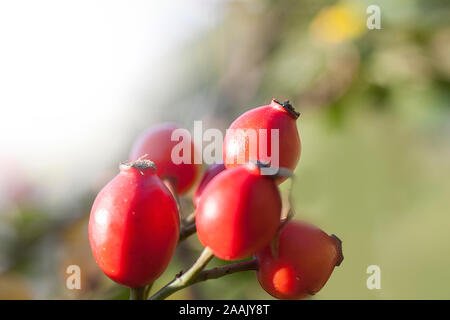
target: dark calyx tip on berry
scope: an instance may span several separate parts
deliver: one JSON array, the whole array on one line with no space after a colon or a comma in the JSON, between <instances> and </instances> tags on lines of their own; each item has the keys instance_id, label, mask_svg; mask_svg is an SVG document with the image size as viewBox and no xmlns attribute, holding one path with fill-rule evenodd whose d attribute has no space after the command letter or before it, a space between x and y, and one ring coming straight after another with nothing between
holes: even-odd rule
<instances>
[{"instance_id":1,"label":"dark calyx tip on berry","mask_svg":"<svg viewBox=\"0 0 450 320\"><path fill-rule=\"evenodd\" d=\"M284 108L287 112L288 111L293 118L296 119L300 116L300 113L296 111L294 107L290 104L289 100L288 100L284 102L279 102L277 99L273 98L273 101Z\"/></svg>"},{"instance_id":2,"label":"dark calyx tip on berry","mask_svg":"<svg viewBox=\"0 0 450 320\"><path fill-rule=\"evenodd\" d=\"M333 238L333 239L335 242L338 253L338 254L335 266L340 266L344 259L342 247L342 241L335 235L333 234L329 237Z\"/></svg>"},{"instance_id":3,"label":"dark calyx tip on berry","mask_svg":"<svg viewBox=\"0 0 450 320\"><path fill-rule=\"evenodd\" d=\"M270 177L275 178L285 177L290 178L288 177L293 177L293 173L290 169L281 167L279 168L272 167L272 169L274 169L277 171L270 174ZM251 158L248 162L248 166L251 168L257 168L260 170L263 168L271 168L271 164L270 163L259 160L252 160Z\"/></svg>"},{"instance_id":4,"label":"dark calyx tip on berry","mask_svg":"<svg viewBox=\"0 0 450 320\"><path fill-rule=\"evenodd\" d=\"M132 162L125 162L121 163L121 166L130 167L134 168L138 170L142 170L152 168L150 169L156 170L157 168L156 164L153 161L145 159L142 159L142 157Z\"/></svg>"},{"instance_id":5,"label":"dark calyx tip on berry","mask_svg":"<svg viewBox=\"0 0 450 320\"><path fill-rule=\"evenodd\" d=\"M249 161L249 165L252 166L254 166L260 168L268 168L270 167L270 163L265 162L260 160L254 160L250 159Z\"/></svg>"}]
</instances>

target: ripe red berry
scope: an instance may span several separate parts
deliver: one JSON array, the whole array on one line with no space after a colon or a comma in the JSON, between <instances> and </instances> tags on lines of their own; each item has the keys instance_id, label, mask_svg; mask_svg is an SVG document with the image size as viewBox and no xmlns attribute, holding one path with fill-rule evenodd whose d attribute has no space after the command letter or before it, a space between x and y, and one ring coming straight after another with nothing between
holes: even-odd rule
<instances>
[{"instance_id":1,"label":"ripe red berry","mask_svg":"<svg viewBox=\"0 0 450 320\"><path fill-rule=\"evenodd\" d=\"M219 163L211 165L208 169L207 169L203 175L202 179L199 184L194 195L193 202L194 202L194 206L197 207L199 199L205 188L213 178L221 172L226 169L223 163Z\"/></svg>"},{"instance_id":2,"label":"ripe red berry","mask_svg":"<svg viewBox=\"0 0 450 320\"><path fill-rule=\"evenodd\" d=\"M140 287L151 283L160 276L167 266L175 250L179 235L179 217L176 203L171 193L158 177L151 161L145 160L120 166L120 173L105 186L97 196L92 208L89 223L89 239L93 255L97 263L103 272L114 281L130 287Z\"/></svg>"},{"instance_id":3,"label":"ripe red berry","mask_svg":"<svg viewBox=\"0 0 450 320\"><path fill-rule=\"evenodd\" d=\"M196 224L198 236L202 244L210 248L217 257L227 260L235 260L249 257L269 243L278 228L281 211L281 198L276 184L271 176L261 175L260 168L252 163L248 165L226 170L211 180L204 190L197 205Z\"/></svg>"},{"instance_id":4,"label":"ripe red berry","mask_svg":"<svg viewBox=\"0 0 450 320\"><path fill-rule=\"evenodd\" d=\"M339 265L343 259L341 243L337 237L328 235L317 227L303 222L289 221L282 229L279 235L277 254L276 259L273 254L271 246L268 246L256 255L259 267L257 274L258 279L263 289L271 295L279 299L301 299L317 293L326 283L335 267Z\"/></svg>"},{"instance_id":5,"label":"ripe red berry","mask_svg":"<svg viewBox=\"0 0 450 320\"><path fill-rule=\"evenodd\" d=\"M275 154L271 154L272 143L271 134L271 129L279 129L279 148L278 153L279 159L279 163L277 167L282 167L294 170L299 160L301 151L301 145L296 124L296 121L299 115L288 102L284 103L280 103L276 100L272 100L270 105L263 106L255 108L244 113L233 122L227 131L223 145L223 160L227 168L234 167L240 165L239 159L244 159L245 163L250 160L259 160L265 163L269 163L271 157L278 156ZM255 133L257 142L253 149L251 145L253 140L252 136L247 130L252 128L251 132ZM266 129L267 137L263 139L260 135L260 129ZM266 151L260 148L261 142L266 146ZM256 159L254 157L252 150L256 152ZM245 130L242 134L238 129ZM276 167L272 160L271 165ZM279 183L285 179L279 179Z\"/></svg>"},{"instance_id":6,"label":"ripe red berry","mask_svg":"<svg viewBox=\"0 0 450 320\"><path fill-rule=\"evenodd\" d=\"M190 162L176 164L172 159L172 150L180 141L171 141L172 132L180 127L173 124L167 123L147 130L141 134L133 145L129 158L130 161L135 161L141 157L147 155L142 159L148 159L153 161L157 167L157 173L160 178L169 180L175 189L176 193L182 194L188 191L193 185L200 174L202 165L194 163L195 146L191 140L190 145ZM180 152L182 157L183 151Z\"/></svg>"}]
</instances>

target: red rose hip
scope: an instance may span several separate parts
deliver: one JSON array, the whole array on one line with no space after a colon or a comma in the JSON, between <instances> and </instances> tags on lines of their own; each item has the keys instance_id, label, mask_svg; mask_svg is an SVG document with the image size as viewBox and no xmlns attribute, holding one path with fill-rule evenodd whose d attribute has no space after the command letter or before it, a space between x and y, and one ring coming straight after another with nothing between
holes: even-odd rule
<instances>
[{"instance_id":1,"label":"red rose hip","mask_svg":"<svg viewBox=\"0 0 450 320\"><path fill-rule=\"evenodd\" d=\"M272 167L287 168L293 172L300 158L301 148L301 144L297 128L296 121L300 114L287 102L281 103L273 99L269 105L259 107L249 110L236 119L230 126L226 134L223 145L223 160L226 167L230 168L238 166L251 160L258 160L266 163L270 163ZM278 129L278 150L275 146L272 154L272 142L271 129ZM278 156L278 166L273 160ZM280 182L286 178L282 178L277 180ZM261 135L261 132L266 132L266 135ZM266 146L264 151L260 146Z\"/></svg>"},{"instance_id":2,"label":"red rose hip","mask_svg":"<svg viewBox=\"0 0 450 320\"><path fill-rule=\"evenodd\" d=\"M158 278L167 267L176 247L179 235L179 219L177 205L171 193L156 174L156 169L151 161L142 160L132 163L120 165L120 173L114 178L100 191L95 200L91 211L89 223L89 239L93 255L97 263L103 272L113 280L123 285L135 288L145 286Z\"/></svg>"},{"instance_id":3,"label":"red rose hip","mask_svg":"<svg viewBox=\"0 0 450 320\"><path fill-rule=\"evenodd\" d=\"M149 129L145 131L138 137L133 146L129 158L130 161L134 161L146 155L143 159L148 159L154 162L157 167L157 173L160 178L164 180L168 180L174 187L177 194L182 194L188 191L193 185L199 176L201 171L201 164L194 164L194 155L196 151L193 142L189 140L190 152L189 161L181 163L175 163L172 158L172 151L181 141L172 141L171 137L174 130L182 128L170 123L166 123Z\"/></svg>"},{"instance_id":4,"label":"red rose hip","mask_svg":"<svg viewBox=\"0 0 450 320\"><path fill-rule=\"evenodd\" d=\"M226 169L223 163L218 163L211 165L205 172L197 188L193 198L194 206L197 207L198 202L205 188L214 177L215 177L224 170Z\"/></svg>"},{"instance_id":5,"label":"red rose hip","mask_svg":"<svg viewBox=\"0 0 450 320\"><path fill-rule=\"evenodd\" d=\"M330 236L315 226L302 222L294 221L290 221L280 231L277 250L277 257L273 256L272 248L268 246L256 255L259 267L257 274L258 279L263 289L271 295L279 299L300 299L305 298L318 292L326 283L335 267L339 265L343 259L341 241L334 235Z\"/></svg>"},{"instance_id":6,"label":"red rose hip","mask_svg":"<svg viewBox=\"0 0 450 320\"><path fill-rule=\"evenodd\" d=\"M260 168L254 164L247 165L225 170L210 181L204 190L197 205L196 224L198 236L202 244L210 248L217 257L227 260L236 260L249 257L269 243L278 228L281 211L281 200L277 186L272 176L261 175Z\"/></svg>"}]
</instances>

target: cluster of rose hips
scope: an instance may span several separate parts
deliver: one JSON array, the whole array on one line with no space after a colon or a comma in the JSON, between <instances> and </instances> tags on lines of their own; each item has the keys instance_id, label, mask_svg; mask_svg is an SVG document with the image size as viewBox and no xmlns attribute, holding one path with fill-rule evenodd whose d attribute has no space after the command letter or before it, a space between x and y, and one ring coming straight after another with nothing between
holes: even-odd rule
<instances>
[{"instance_id":1,"label":"cluster of rose hips","mask_svg":"<svg viewBox=\"0 0 450 320\"><path fill-rule=\"evenodd\" d=\"M324 286L334 269L343 259L340 239L330 236L318 228L310 224L282 217L282 202L278 186L287 177L282 174L267 175L260 173L269 160L261 156L257 159L250 159L248 141L237 134L249 129L279 129L279 172L293 172L300 157L301 145L296 123L299 115L290 104L272 100L271 104L253 109L243 114L231 124L230 129L244 129L227 131L223 144L223 164L212 165L204 174L193 198L195 215L181 220L177 200L178 195L183 195L194 185L201 172L201 165L193 163L194 146L191 141L191 163L175 164L171 158L172 149L178 142L171 139L172 133L178 127L168 123L148 130L139 137L133 146L128 162L120 165L120 173L105 186L97 196L92 208L89 224L89 238L94 257L103 272L114 281L132 288L142 288L154 282L164 271L170 262L180 238L180 229L190 223L195 226L200 242L217 257L226 260L238 260L254 257L257 263L257 277L263 289L276 298L285 299L300 299L315 294ZM245 158L245 164L227 163L226 159L241 156ZM271 138L268 134L266 148L270 150Z\"/></svg>"}]
</instances>

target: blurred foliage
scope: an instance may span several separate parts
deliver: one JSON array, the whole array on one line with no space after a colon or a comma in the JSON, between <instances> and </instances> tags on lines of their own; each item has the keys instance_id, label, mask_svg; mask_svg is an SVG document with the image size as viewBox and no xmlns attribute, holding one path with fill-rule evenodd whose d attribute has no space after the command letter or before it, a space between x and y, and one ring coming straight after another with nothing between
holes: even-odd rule
<instances>
[{"instance_id":1,"label":"blurred foliage","mask_svg":"<svg viewBox=\"0 0 450 320\"><path fill-rule=\"evenodd\" d=\"M199 36L173 56L180 66L171 96L161 108L158 119L176 121L191 128L193 120L203 119L206 126L225 129L234 118L252 106L267 104L272 97L289 100L303 113L298 122L303 146L294 193L297 218L311 221L329 233L335 233L342 239L345 259L316 298L372 299L377 298L449 298L450 260L446 253L450 251L450 96L450 10L448 1L404 0L390 1L251 0L226 2L223 20L218 26ZM0 298L127 299L128 291L109 280L97 268L91 255L87 237L87 215L99 184L74 207L54 208L39 197L16 199L2 209L0 217ZM259 286L253 273L247 272L196 285L173 296L177 299L270 299ZM158 288L192 263L202 248L195 236L181 246L169 268L153 288ZM65 268L71 264L80 265L82 272L82 290L65 290ZM372 264L381 266L382 290L366 289L366 267ZM365 25L367 5L376 4L381 8L381 30L368 30ZM186 200L185 211L189 211L190 203ZM211 265L225 263L216 259ZM146 110L141 110L142 118L146 118ZM286 183L281 187L286 192Z\"/></svg>"}]
</instances>

